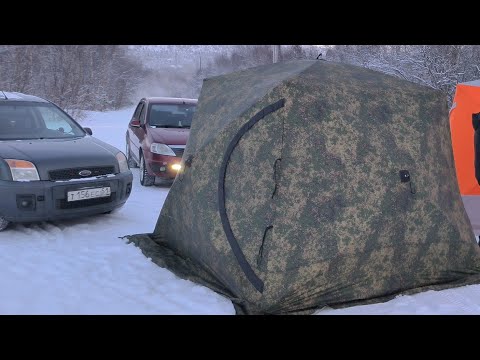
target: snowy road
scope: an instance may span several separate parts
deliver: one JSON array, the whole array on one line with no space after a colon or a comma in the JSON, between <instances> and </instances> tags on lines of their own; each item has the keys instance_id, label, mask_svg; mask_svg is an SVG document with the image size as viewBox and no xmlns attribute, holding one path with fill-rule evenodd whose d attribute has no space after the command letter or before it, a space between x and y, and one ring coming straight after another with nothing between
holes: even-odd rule
<instances>
[{"instance_id":1,"label":"snowy road","mask_svg":"<svg viewBox=\"0 0 480 360\"><path fill-rule=\"evenodd\" d=\"M170 272L155 265L143 255L139 249L123 240L122 235L152 232L162 205L168 193L168 188L160 186L142 187L138 179L138 169L134 169L134 183L132 195L123 208L111 214L74 220L26 225L14 225L0 233L0 314L235 314L230 301L206 288L178 278ZM480 314L480 284L437 292L431 291L411 296L401 296L386 303L335 310L321 310L318 314ZM93 135L123 150L126 127L134 109L103 113L92 113L80 124L92 128Z\"/></svg>"}]
</instances>

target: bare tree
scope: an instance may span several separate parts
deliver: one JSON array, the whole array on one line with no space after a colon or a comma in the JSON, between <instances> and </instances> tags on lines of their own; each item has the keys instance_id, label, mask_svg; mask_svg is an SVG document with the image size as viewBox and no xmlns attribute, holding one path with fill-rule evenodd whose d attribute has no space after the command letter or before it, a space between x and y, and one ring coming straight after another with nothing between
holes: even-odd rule
<instances>
[{"instance_id":1,"label":"bare tree","mask_svg":"<svg viewBox=\"0 0 480 360\"><path fill-rule=\"evenodd\" d=\"M102 110L118 108L127 104L129 100L127 94L134 91L141 81L142 66L131 58L125 46L113 45L39 45L19 46L1 46L0 51L0 89L11 91L25 92L44 97L54 102L75 116L81 116L84 110Z\"/></svg>"},{"instance_id":2,"label":"bare tree","mask_svg":"<svg viewBox=\"0 0 480 360\"><path fill-rule=\"evenodd\" d=\"M449 105L451 105L457 83L477 79L480 75L480 46L476 45L343 45L334 47L329 53L329 57L334 60L363 66L440 90L446 95Z\"/></svg>"}]
</instances>

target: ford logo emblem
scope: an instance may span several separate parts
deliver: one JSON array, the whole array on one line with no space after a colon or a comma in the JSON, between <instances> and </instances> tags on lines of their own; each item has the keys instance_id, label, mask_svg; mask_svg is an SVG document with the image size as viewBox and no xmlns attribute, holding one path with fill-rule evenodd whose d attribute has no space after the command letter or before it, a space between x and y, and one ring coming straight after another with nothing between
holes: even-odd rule
<instances>
[{"instance_id":1,"label":"ford logo emblem","mask_svg":"<svg viewBox=\"0 0 480 360\"><path fill-rule=\"evenodd\" d=\"M78 173L78 174L83 177L85 177L90 175L93 173L89 170L83 170Z\"/></svg>"}]
</instances>

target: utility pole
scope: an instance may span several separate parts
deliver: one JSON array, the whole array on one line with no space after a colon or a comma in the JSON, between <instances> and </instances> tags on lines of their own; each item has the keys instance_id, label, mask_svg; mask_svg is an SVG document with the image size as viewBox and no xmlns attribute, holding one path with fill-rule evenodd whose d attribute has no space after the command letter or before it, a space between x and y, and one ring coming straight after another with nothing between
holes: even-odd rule
<instances>
[{"instance_id":1,"label":"utility pole","mask_svg":"<svg viewBox=\"0 0 480 360\"><path fill-rule=\"evenodd\" d=\"M272 45L273 49L273 63L277 63L279 61L280 57L280 45Z\"/></svg>"}]
</instances>

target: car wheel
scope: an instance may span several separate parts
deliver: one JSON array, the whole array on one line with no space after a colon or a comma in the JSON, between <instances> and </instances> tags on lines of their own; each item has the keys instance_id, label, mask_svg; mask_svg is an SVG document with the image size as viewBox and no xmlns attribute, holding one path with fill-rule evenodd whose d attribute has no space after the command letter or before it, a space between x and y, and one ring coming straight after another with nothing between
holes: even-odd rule
<instances>
[{"instance_id":1,"label":"car wheel","mask_svg":"<svg viewBox=\"0 0 480 360\"><path fill-rule=\"evenodd\" d=\"M138 167L138 165L131 155L129 140L127 137L126 142L126 153L127 161L129 168L134 168Z\"/></svg>"},{"instance_id":2,"label":"car wheel","mask_svg":"<svg viewBox=\"0 0 480 360\"><path fill-rule=\"evenodd\" d=\"M7 228L10 223L10 222L5 219L6 218L0 217L0 231L1 231Z\"/></svg>"},{"instance_id":3,"label":"car wheel","mask_svg":"<svg viewBox=\"0 0 480 360\"><path fill-rule=\"evenodd\" d=\"M154 184L155 180L155 176L152 176L148 174L147 169L145 163L144 157L142 153L140 153L140 181L141 185L146 186L151 186Z\"/></svg>"}]
</instances>

